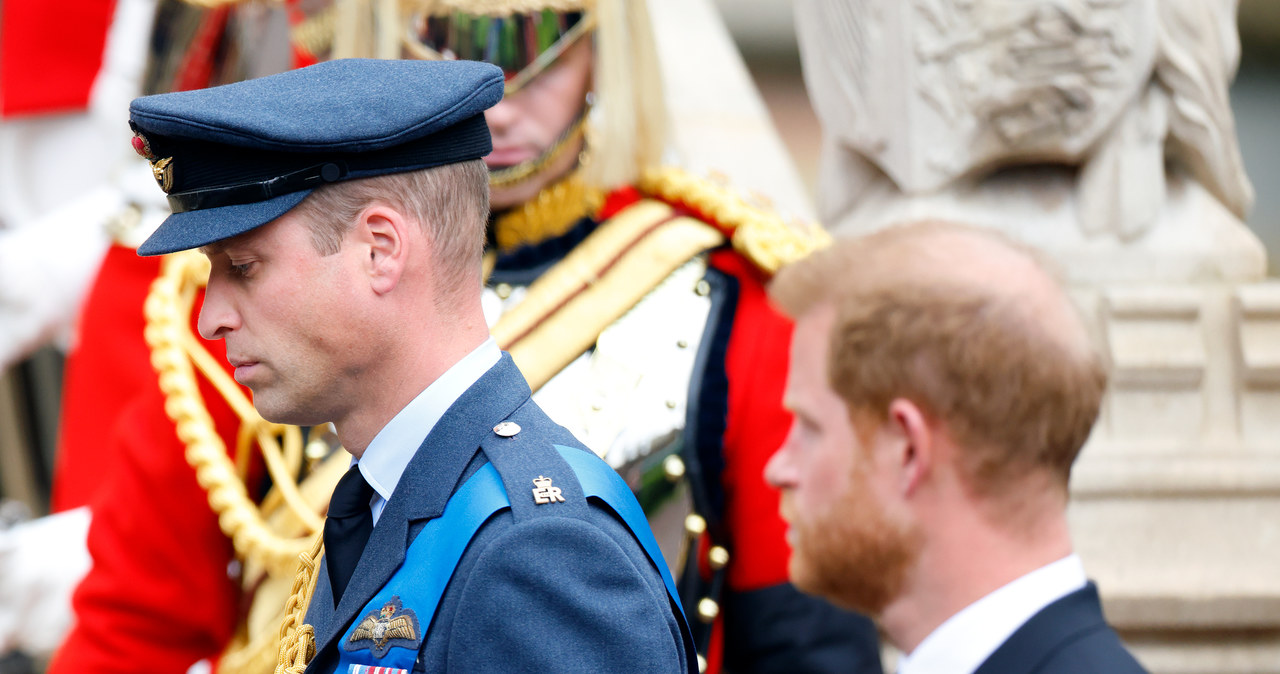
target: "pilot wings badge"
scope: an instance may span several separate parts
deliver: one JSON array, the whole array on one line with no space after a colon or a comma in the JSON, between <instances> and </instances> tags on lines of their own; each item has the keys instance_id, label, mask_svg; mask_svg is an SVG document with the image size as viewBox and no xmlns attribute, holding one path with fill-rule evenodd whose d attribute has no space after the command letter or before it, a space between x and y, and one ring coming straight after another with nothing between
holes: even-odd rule
<instances>
[{"instance_id":1,"label":"pilot wings badge","mask_svg":"<svg viewBox=\"0 0 1280 674\"><path fill-rule=\"evenodd\" d=\"M421 637L419 621L413 610L403 608L402 603L398 596L392 596L390 600L379 610L369 612L355 628L347 642L343 644L343 648L350 652L369 649L374 657L380 658L386 655L390 648L397 646L410 649L417 649Z\"/></svg>"}]
</instances>

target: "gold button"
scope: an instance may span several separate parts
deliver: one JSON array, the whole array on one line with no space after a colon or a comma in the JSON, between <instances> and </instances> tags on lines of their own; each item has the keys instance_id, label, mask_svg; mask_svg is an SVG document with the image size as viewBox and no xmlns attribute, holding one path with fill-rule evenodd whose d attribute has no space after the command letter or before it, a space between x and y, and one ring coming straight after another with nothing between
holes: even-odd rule
<instances>
[{"instance_id":1,"label":"gold button","mask_svg":"<svg viewBox=\"0 0 1280 674\"><path fill-rule=\"evenodd\" d=\"M717 602L709 598L704 598L698 602L697 610L699 618L705 623L710 623L714 621L718 615L720 608Z\"/></svg>"},{"instance_id":2,"label":"gold button","mask_svg":"<svg viewBox=\"0 0 1280 674\"><path fill-rule=\"evenodd\" d=\"M686 467L681 457L677 455L673 454L665 458L663 462L663 467L666 478L672 482L677 482L685 475Z\"/></svg>"},{"instance_id":3,"label":"gold button","mask_svg":"<svg viewBox=\"0 0 1280 674\"><path fill-rule=\"evenodd\" d=\"M499 298L505 300L509 298L512 292L512 286L506 283L499 283L495 285L494 290Z\"/></svg>"},{"instance_id":4,"label":"gold button","mask_svg":"<svg viewBox=\"0 0 1280 674\"><path fill-rule=\"evenodd\" d=\"M327 443L321 437L317 437L310 440L305 447L305 455L308 460L315 461L325 458L329 453L330 449Z\"/></svg>"},{"instance_id":5,"label":"gold button","mask_svg":"<svg viewBox=\"0 0 1280 674\"><path fill-rule=\"evenodd\" d=\"M700 536L706 531L706 522L704 518L695 513L690 513L685 520L685 529L688 534L694 536Z\"/></svg>"},{"instance_id":6,"label":"gold button","mask_svg":"<svg viewBox=\"0 0 1280 674\"><path fill-rule=\"evenodd\" d=\"M521 431L521 427L514 422L509 421L505 421L500 423L493 428L494 433L501 437L512 437L516 435Z\"/></svg>"},{"instance_id":7,"label":"gold button","mask_svg":"<svg viewBox=\"0 0 1280 674\"><path fill-rule=\"evenodd\" d=\"M706 658L701 654L697 654L698 666L698 671L701 673L706 672L708 665Z\"/></svg>"},{"instance_id":8,"label":"gold button","mask_svg":"<svg viewBox=\"0 0 1280 674\"><path fill-rule=\"evenodd\" d=\"M708 555L709 563L712 570L718 570L725 567L729 563L730 556L726 548L719 546L714 546L709 549Z\"/></svg>"},{"instance_id":9,"label":"gold button","mask_svg":"<svg viewBox=\"0 0 1280 674\"><path fill-rule=\"evenodd\" d=\"M686 339L681 339L677 341L678 348L683 349L688 348L689 343Z\"/></svg>"},{"instance_id":10,"label":"gold button","mask_svg":"<svg viewBox=\"0 0 1280 674\"><path fill-rule=\"evenodd\" d=\"M704 279L698 281L695 287L695 293L700 296L705 296L709 295L711 288L709 283Z\"/></svg>"}]
</instances>

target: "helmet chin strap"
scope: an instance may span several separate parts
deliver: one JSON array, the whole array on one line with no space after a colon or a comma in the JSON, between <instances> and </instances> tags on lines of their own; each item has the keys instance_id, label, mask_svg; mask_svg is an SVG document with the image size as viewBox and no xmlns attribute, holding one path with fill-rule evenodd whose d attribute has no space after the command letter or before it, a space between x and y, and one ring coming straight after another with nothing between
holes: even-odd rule
<instances>
[{"instance_id":1,"label":"helmet chin strap","mask_svg":"<svg viewBox=\"0 0 1280 674\"><path fill-rule=\"evenodd\" d=\"M500 189L518 186L541 174L560 159L574 142L583 137L587 117L591 107L589 94L587 102L578 116L545 151L536 157L514 165L490 170L490 189Z\"/></svg>"}]
</instances>

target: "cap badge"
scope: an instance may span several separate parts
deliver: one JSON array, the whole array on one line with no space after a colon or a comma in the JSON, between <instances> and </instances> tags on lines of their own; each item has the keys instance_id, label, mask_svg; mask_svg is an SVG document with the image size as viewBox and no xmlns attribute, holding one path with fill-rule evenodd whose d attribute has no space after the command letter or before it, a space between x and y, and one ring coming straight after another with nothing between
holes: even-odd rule
<instances>
[{"instance_id":1,"label":"cap badge","mask_svg":"<svg viewBox=\"0 0 1280 674\"><path fill-rule=\"evenodd\" d=\"M517 423L509 421L504 421L493 427L493 432L499 436L509 438L515 436L521 431L521 427Z\"/></svg>"},{"instance_id":2,"label":"cap badge","mask_svg":"<svg viewBox=\"0 0 1280 674\"><path fill-rule=\"evenodd\" d=\"M414 610L403 608L401 600L398 596L392 596L390 600L378 610L369 612L355 628L347 642L343 644L343 648L350 652L369 649L374 657L380 658L386 655L391 647L400 647L416 650L420 639L420 625Z\"/></svg>"},{"instance_id":3,"label":"cap badge","mask_svg":"<svg viewBox=\"0 0 1280 674\"><path fill-rule=\"evenodd\" d=\"M171 157L151 161L151 167L153 175L161 189L167 194L172 188L173 184L173 161Z\"/></svg>"},{"instance_id":4,"label":"cap badge","mask_svg":"<svg viewBox=\"0 0 1280 674\"><path fill-rule=\"evenodd\" d=\"M132 146L139 155L150 162L153 176L163 191L168 193L173 185L173 169L172 158L157 158L151 148L148 139L140 132L135 132L132 142Z\"/></svg>"},{"instance_id":5,"label":"cap badge","mask_svg":"<svg viewBox=\"0 0 1280 674\"><path fill-rule=\"evenodd\" d=\"M552 486L552 479L540 475L539 477L533 480L535 487L532 491L535 503L539 505L557 502L565 502L560 488Z\"/></svg>"}]
</instances>

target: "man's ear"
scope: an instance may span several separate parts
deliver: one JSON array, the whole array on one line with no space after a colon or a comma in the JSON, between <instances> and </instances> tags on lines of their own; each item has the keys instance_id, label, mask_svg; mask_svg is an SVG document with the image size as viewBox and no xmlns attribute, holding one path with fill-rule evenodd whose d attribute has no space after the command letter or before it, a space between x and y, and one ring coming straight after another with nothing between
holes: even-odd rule
<instances>
[{"instance_id":1,"label":"man's ear","mask_svg":"<svg viewBox=\"0 0 1280 674\"><path fill-rule=\"evenodd\" d=\"M379 204L375 204L362 211L358 224L366 241L368 253L367 267L372 289L379 295L389 292L398 285L404 272L408 255L409 232L408 227L416 226L395 209Z\"/></svg>"},{"instance_id":2,"label":"man's ear","mask_svg":"<svg viewBox=\"0 0 1280 674\"><path fill-rule=\"evenodd\" d=\"M934 467L935 455L934 431L921 408L907 398L896 398L889 404L887 421L882 431L889 434L895 451L893 456L894 468L898 476L898 485L904 498L914 494Z\"/></svg>"}]
</instances>

